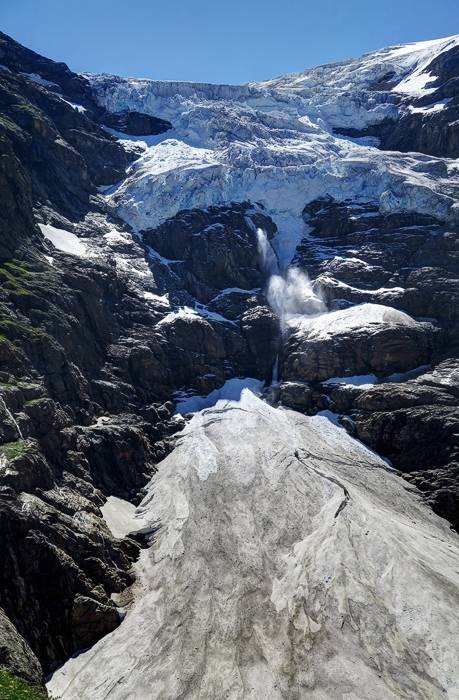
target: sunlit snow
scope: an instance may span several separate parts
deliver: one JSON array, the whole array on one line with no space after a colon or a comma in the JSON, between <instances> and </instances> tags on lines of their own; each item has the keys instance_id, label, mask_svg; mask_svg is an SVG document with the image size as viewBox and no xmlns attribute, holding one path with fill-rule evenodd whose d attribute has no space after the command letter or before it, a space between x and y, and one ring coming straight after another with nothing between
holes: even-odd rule
<instances>
[{"instance_id":1,"label":"sunlit snow","mask_svg":"<svg viewBox=\"0 0 459 700\"><path fill-rule=\"evenodd\" d=\"M39 224L41 230L45 238L51 241L54 246L61 251L82 257L88 256L86 247L76 235L70 232L53 226L48 224Z\"/></svg>"}]
</instances>

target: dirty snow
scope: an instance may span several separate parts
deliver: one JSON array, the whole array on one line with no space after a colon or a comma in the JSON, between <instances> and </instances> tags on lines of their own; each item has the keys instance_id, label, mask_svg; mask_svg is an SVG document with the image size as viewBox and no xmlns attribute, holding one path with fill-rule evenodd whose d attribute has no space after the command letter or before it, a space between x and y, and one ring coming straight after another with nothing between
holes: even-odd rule
<instances>
[{"instance_id":1,"label":"dirty snow","mask_svg":"<svg viewBox=\"0 0 459 700\"><path fill-rule=\"evenodd\" d=\"M455 698L458 694L459 623L451 612L459 606L458 537L382 461L324 415L311 418L270 406L245 389L239 402L221 400L216 406L196 413L180 435L175 450L159 466L137 511L139 516L162 525L150 547L142 551L137 565L137 597L118 628L56 671L48 684L49 691L65 700L79 700L90 695L91 700L168 700L210 698L217 700L308 698L318 699L367 698L370 688L372 700L397 700L401 698Z\"/></svg>"}]
</instances>

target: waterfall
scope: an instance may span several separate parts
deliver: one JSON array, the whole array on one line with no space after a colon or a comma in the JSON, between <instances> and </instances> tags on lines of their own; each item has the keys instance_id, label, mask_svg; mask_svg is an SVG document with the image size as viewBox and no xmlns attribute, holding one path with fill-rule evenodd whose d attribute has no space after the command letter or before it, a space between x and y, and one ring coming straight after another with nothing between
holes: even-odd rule
<instances>
[{"instance_id":1,"label":"waterfall","mask_svg":"<svg viewBox=\"0 0 459 700\"><path fill-rule=\"evenodd\" d=\"M277 354L276 357L275 361L273 365L272 374L271 384L273 385L277 385L279 381L279 354Z\"/></svg>"},{"instance_id":2,"label":"waterfall","mask_svg":"<svg viewBox=\"0 0 459 700\"><path fill-rule=\"evenodd\" d=\"M324 302L315 294L310 281L306 274L298 268L292 267L287 269L284 275L273 275L268 279L267 294L267 299L272 309L277 313L281 320L283 327L292 319L299 316L311 316L320 314L326 310Z\"/></svg>"},{"instance_id":3,"label":"waterfall","mask_svg":"<svg viewBox=\"0 0 459 700\"><path fill-rule=\"evenodd\" d=\"M258 228L256 233L260 266L266 277L266 296L270 306L280 319L282 334L286 331L289 321L310 316L315 316L325 312L326 308L324 301L315 293L307 274L296 267L289 267L282 273L274 250L263 229ZM279 383L279 353L272 367L271 391L275 391Z\"/></svg>"},{"instance_id":4,"label":"waterfall","mask_svg":"<svg viewBox=\"0 0 459 700\"><path fill-rule=\"evenodd\" d=\"M270 242L267 237L266 233L262 228L257 228L256 235L257 233L257 243L259 256L262 270L268 279L273 275L279 274L279 266L276 254Z\"/></svg>"},{"instance_id":5,"label":"waterfall","mask_svg":"<svg viewBox=\"0 0 459 700\"><path fill-rule=\"evenodd\" d=\"M19 438L20 439L24 439L23 434L16 420L11 412L8 408L4 399L1 395L0 398L0 406L1 406L8 417L14 425L17 431Z\"/></svg>"},{"instance_id":6,"label":"waterfall","mask_svg":"<svg viewBox=\"0 0 459 700\"><path fill-rule=\"evenodd\" d=\"M281 275L276 255L265 233L260 227L257 231L257 241L261 267L267 278L266 293L269 304L281 320L282 327L284 330L289 320L302 316L315 316L326 311L325 303L314 291L307 274L296 267L290 267Z\"/></svg>"}]
</instances>

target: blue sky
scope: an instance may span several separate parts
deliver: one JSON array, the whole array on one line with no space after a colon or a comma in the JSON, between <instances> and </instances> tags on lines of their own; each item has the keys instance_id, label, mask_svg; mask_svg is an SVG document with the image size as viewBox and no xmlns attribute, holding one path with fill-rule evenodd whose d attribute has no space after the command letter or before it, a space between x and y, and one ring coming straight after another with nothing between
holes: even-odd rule
<instances>
[{"instance_id":1,"label":"blue sky","mask_svg":"<svg viewBox=\"0 0 459 700\"><path fill-rule=\"evenodd\" d=\"M110 72L123 75L164 79L238 83L269 78L322 63L344 59L391 44L448 36L459 33L459 0L451 0L293 0L153 0L0 0L0 28L25 45L55 60L63 60L75 71Z\"/></svg>"}]
</instances>

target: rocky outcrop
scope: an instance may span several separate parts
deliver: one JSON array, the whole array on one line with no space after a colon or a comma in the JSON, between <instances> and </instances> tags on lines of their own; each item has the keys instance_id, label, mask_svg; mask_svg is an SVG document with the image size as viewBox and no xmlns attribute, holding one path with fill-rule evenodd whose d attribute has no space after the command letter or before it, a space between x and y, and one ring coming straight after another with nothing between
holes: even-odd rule
<instances>
[{"instance_id":1,"label":"rocky outcrop","mask_svg":"<svg viewBox=\"0 0 459 700\"><path fill-rule=\"evenodd\" d=\"M424 372L418 378L399 383L377 385L361 394L354 404L352 415L357 436L367 444L390 459L394 466L404 473L405 478L419 488L435 511L450 521L455 528L459 530L459 492L458 488L459 456L458 432L459 428L459 392L458 388L459 364L457 358L442 361L433 371Z\"/></svg>"},{"instance_id":2,"label":"rocky outcrop","mask_svg":"<svg viewBox=\"0 0 459 700\"><path fill-rule=\"evenodd\" d=\"M283 377L287 380L316 381L347 374L360 375L371 373L382 376L410 369L428 362L439 345L438 330L430 324L416 322L406 315L384 306L365 304L340 311L332 312L315 320L302 322L289 333L284 350Z\"/></svg>"},{"instance_id":3,"label":"rocky outcrop","mask_svg":"<svg viewBox=\"0 0 459 700\"><path fill-rule=\"evenodd\" d=\"M39 661L33 653L30 647L1 609L0 610L0 662L1 666L10 669L12 673L34 683L39 683L42 678L42 670Z\"/></svg>"},{"instance_id":4,"label":"rocky outcrop","mask_svg":"<svg viewBox=\"0 0 459 700\"><path fill-rule=\"evenodd\" d=\"M89 83L84 77L71 71L65 63L54 61L42 56L23 46L4 33L0 31L0 63L13 73L27 76L31 76L29 81L40 79L53 90L68 97L88 109L98 110L97 105L93 97Z\"/></svg>"},{"instance_id":5,"label":"rocky outcrop","mask_svg":"<svg viewBox=\"0 0 459 700\"><path fill-rule=\"evenodd\" d=\"M272 238L277 228L259 207L255 208L249 203L234 203L229 206L211 207L205 210L182 211L156 229L143 231L143 240L163 257L174 262L173 270L180 280L180 290L185 289L200 302L207 304L223 290L234 288L245 290L259 289L264 284L264 274L260 267L260 261L257 244L256 229L260 227L267 231Z\"/></svg>"},{"instance_id":6,"label":"rocky outcrop","mask_svg":"<svg viewBox=\"0 0 459 700\"><path fill-rule=\"evenodd\" d=\"M125 110L120 112L106 112L100 115L98 119L104 125L117 131L131 135L140 136L161 134L172 128L172 124L169 121L135 111L129 111Z\"/></svg>"}]
</instances>

